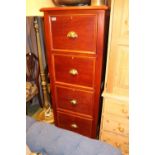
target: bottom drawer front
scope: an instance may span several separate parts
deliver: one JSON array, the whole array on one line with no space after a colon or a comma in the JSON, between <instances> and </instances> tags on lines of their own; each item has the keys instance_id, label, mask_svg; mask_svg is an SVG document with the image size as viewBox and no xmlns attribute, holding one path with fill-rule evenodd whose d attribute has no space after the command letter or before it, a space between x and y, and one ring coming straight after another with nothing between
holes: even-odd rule
<instances>
[{"instance_id":1,"label":"bottom drawer front","mask_svg":"<svg viewBox=\"0 0 155 155\"><path fill-rule=\"evenodd\" d=\"M66 129L79 133L86 136L91 137L92 127L92 120L88 120L83 118L80 118L76 116L66 114L58 112L58 126L63 128Z\"/></svg>"},{"instance_id":2,"label":"bottom drawer front","mask_svg":"<svg viewBox=\"0 0 155 155\"><path fill-rule=\"evenodd\" d=\"M103 131L101 136L100 134L100 140L101 140L113 145L114 146L121 149L123 155L124 155L128 154L129 150L129 141L127 136L122 136L108 132L104 131Z\"/></svg>"}]
</instances>

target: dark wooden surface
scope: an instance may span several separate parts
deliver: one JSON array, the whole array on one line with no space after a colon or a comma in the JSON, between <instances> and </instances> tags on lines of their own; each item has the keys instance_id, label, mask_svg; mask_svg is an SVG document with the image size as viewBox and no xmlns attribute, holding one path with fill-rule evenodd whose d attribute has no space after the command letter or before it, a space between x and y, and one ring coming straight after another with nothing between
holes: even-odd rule
<instances>
[{"instance_id":1,"label":"dark wooden surface","mask_svg":"<svg viewBox=\"0 0 155 155\"><path fill-rule=\"evenodd\" d=\"M77 15L73 14L75 15L65 16L67 15L61 16L57 15L51 16L50 20L52 21L52 25L51 25L53 45L52 48L55 49L59 49L76 50L89 51L93 52L96 51L96 31L97 31L96 27L97 17L94 15ZM74 39L70 38L67 37L67 34L71 31L73 31L77 33L78 37ZM53 19L55 20L56 18L56 21L53 21Z\"/></svg>"},{"instance_id":2,"label":"dark wooden surface","mask_svg":"<svg viewBox=\"0 0 155 155\"><path fill-rule=\"evenodd\" d=\"M84 117L80 117L77 115L71 115L67 113L62 112L58 112L58 126L72 131L82 134L86 136L90 136L92 132L92 120L87 119ZM77 126L77 128L73 128L72 125L72 124L76 124Z\"/></svg>"},{"instance_id":3,"label":"dark wooden surface","mask_svg":"<svg viewBox=\"0 0 155 155\"><path fill-rule=\"evenodd\" d=\"M46 8L42 8L39 10L45 12L56 11L60 11L69 10L73 11L80 10L109 10L109 7L105 5L100 5L102 6L83 6L79 7L81 6L75 7L77 6L70 7L72 6L68 7L55 7L49 8L51 7Z\"/></svg>"},{"instance_id":4,"label":"dark wooden surface","mask_svg":"<svg viewBox=\"0 0 155 155\"><path fill-rule=\"evenodd\" d=\"M109 14L108 7L105 6L101 7L92 7L68 7L40 9L44 12L46 49L47 53L49 69L51 85L52 102L54 111L55 123L57 126L77 132L90 137L96 138L97 133L97 129L99 125L99 109L100 105L101 85L102 80L101 76L104 68L103 64L105 64L106 44L107 37L105 37L108 23L108 16ZM72 39L68 39L66 33L69 31L76 31L78 34L78 38ZM77 99L78 103L80 103L75 106L71 106L69 101L72 97ZM69 70L73 68L78 69L78 74L73 76L69 74ZM78 128L72 128L70 124L74 123L78 125ZM53 21L52 17L55 17L54 21Z\"/></svg>"},{"instance_id":5,"label":"dark wooden surface","mask_svg":"<svg viewBox=\"0 0 155 155\"><path fill-rule=\"evenodd\" d=\"M58 56L55 55L53 59L54 70L55 74L55 81L63 82L72 84L81 85L89 87L93 87L94 75L95 63L95 59L93 58L81 57L64 55ZM77 75L73 75L68 72L72 69L76 69L78 73Z\"/></svg>"},{"instance_id":6,"label":"dark wooden surface","mask_svg":"<svg viewBox=\"0 0 155 155\"><path fill-rule=\"evenodd\" d=\"M70 87L57 86L56 89L57 99L56 97L57 104L57 108L61 110L61 109L65 109L67 110L76 112L88 115L87 117L88 117L92 118L93 112L93 103L94 93L91 91L85 91L80 89L68 88ZM74 105L75 104L71 104L71 100L75 100L78 102Z\"/></svg>"}]
</instances>

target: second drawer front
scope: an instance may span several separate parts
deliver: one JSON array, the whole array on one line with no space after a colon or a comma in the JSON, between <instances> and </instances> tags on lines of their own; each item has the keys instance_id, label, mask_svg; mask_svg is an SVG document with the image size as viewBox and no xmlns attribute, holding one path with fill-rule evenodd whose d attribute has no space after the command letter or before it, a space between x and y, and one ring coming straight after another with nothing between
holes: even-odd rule
<instances>
[{"instance_id":1,"label":"second drawer front","mask_svg":"<svg viewBox=\"0 0 155 155\"><path fill-rule=\"evenodd\" d=\"M80 118L76 116L66 114L58 112L57 114L58 116L58 126L63 128L66 129L79 133L83 135L88 136L90 137L91 135L92 126L92 122L93 121L82 118Z\"/></svg>"},{"instance_id":2,"label":"second drawer front","mask_svg":"<svg viewBox=\"0 0 155 155\"><path fill-rule=\"evenodd\" d=\"M95 58L80 57L59 55L55 55L54 58L54 62L55 68L54 66L55 72L55 78L57 82L63 82L71 84L81 85L89 87L93 87L94 76L95 64Z\"/></svg>"},{"instance_id":3,"label":"second drawer front","mask_svg":"<svg viewBox=\"0 0 155 155\"><path fill-rule=\"evenodd\" d=\"M92 116L93 114L93 93L91 92L78 90L76 89L57 86L56 88L57 104L58 108L60 108L73 111L76 112L77 112Z\"/></svg>"}]
</instances>

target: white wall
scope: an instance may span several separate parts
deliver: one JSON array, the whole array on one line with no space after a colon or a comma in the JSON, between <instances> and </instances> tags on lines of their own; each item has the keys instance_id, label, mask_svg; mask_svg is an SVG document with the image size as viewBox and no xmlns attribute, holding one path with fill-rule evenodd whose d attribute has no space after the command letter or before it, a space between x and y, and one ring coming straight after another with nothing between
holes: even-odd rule
<instances>
[{"instance_id":1,"label":"white wall","mask_svg":"<svg viewBox=\"0 0 155 155\"><path fill-rule=\"evenodd\" d=\"M39 16L43 16L43 12L40 12L39 9L45 7L54 7L54 5L52 1L53 0L26 0L26 16L35 16L33 15Z\"/></svg>"}]
</instances>

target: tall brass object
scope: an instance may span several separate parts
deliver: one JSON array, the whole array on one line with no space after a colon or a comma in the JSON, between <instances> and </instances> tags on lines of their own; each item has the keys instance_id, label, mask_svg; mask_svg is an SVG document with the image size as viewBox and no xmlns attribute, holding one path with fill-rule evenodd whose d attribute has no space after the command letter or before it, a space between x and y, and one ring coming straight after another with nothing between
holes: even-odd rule
<instances>
[{"instance_id":1,"label":"tall brass object","mask_svg":"<svg viewBox=\"0 0 155 155\"><path fill-rule=\"evenodd\" d=\"M40 121L44 121L49 123L53 123L54 121L53 113L51 109L50 104L48 97L47 86L46 78L44 70L43 59L42 57L41 46L40 38L39 29L37 18L35 18L34 22L34 26L36 34L37 44L38 51L38 55L40 70L41 83L43 95L43 108L41 112L36 116L36 119Z\"/></svg>"}]
</instances>

